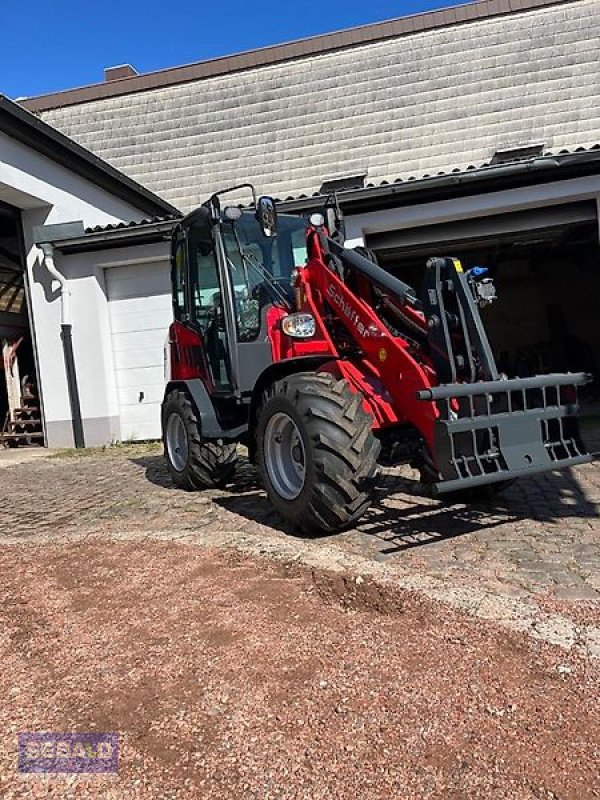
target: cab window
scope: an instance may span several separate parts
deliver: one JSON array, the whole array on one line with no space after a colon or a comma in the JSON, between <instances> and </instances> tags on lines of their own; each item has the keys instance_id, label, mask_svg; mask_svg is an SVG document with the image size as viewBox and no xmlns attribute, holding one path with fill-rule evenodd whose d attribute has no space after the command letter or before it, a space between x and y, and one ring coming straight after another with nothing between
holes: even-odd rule
<instances>
[{"instance_id":1,"label":"cab window","mask_svg":"<svg viewBox=\"0 0 600 800\"><path fill-rule=\"evenodd\" d=\"M187 317L187 301L186 292L187 286L185 264L185 236L181 232L177 237L173 252L172 265L173 306L174 314L174 318L179 321L186 321Z\"/></svg>"},{"instance_id":2,"label":"cab window","mask_svg":"<svg viewBox=\"0 0 600 800\"><path fill-rule=\"evenodd\" d=\"M226 336L222 294L219 279L217 263L210 227L205 219L201 219L191 224L188 230L188 255L191 302L191 321L203 336L207 359L215 386L219 389L231 389L231 375L229 353Z\"/></svg>"},{"instance_id":3,"label":"cab window","mask_svg":"<svg viewBox=\"0 0 600 800\"><path fill-rule=\"evenodd\" d=\"M253 214L245 213L240 219L223 225L223 238L235 299L238 334L239 341L254 341L260 333L262 309L267 305L274 303L292 305L291 273L295 267L304 265L307 257L305 239L305 222L301 217L280 216L275 237L265 237Z\"/></svg>"}]
</instances>

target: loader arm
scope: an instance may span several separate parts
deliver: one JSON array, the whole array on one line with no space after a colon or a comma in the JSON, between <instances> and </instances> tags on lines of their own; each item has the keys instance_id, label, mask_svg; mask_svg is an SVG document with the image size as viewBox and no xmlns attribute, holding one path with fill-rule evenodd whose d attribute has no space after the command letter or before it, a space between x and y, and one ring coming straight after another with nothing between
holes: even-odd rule
<instances>
[{"instance_id":1,"label":"loader arm","mask_svg":"<svg viewBox=\"0 0 600 800\"><path fill-rule=\"evenodd\" d=\"M309 233L309 262L299 275L299 287L309 304L307 309L318 318L334 318L344 329L355 345L355 356L337 363L341 373L364 395L367 406L380 427L389 427L408 422L418 430L432 451L434 446L434 425L439 413L435 403L419 400L418 393L436 386L434 372L428 365L419 363L412 355L410 345L405 338L394 336L382 321L374 309L352 291L336 272L326 266L328 245L335 249L335 254L362 272L374 284L381 286L401 304L414 309L418 305L414 290L367 260L313 231ZM415 324L424 332L427 328L424 316L419 311L413 310L412 315ZM341 357L345 353L338 337L332 336ZM335 327L330 320L330 332Z\"/></svg>"},{"instance_id":2,"label":"loader arm","mask_svg":"<svg viewBox=\"0 0 600 800\"><path fill-rule=\"evenodd\" d=\"M318 230L308 230L309 260L297 279L311 288L305 292L315 315L329 321L328 327L341 358L336 367L365 397L365 402L380 429L409 423L420 433L425 445L425 459L431 472L434 493L441 493L507 481L524 475L573 466L592 460L580 438L577 420L577 388L590 380L586 374L551 375L509 380L499 375L491 347L478 309L479 289L455 258L433 258L428 261L423 301L419 300L411 287ZM348 271L357 273L374 288L367 299L349 288ZM382 309L392 310L402 332L396 336L382 320ZM334 335L339 324L355 346L344 353L343 337Z\"/></svg>"}]
</instances>

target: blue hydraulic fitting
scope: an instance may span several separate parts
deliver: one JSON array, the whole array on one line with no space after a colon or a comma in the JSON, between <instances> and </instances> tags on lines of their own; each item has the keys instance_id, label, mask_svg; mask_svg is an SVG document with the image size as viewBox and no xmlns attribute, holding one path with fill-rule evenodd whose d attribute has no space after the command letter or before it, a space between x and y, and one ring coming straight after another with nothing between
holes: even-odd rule
<instances>
[{"instance_id":1,"label":"blue hydraulic fitting","mask_svg":"<svg viewBox=\"0 0 600 800\"><path fill-rule=\"evenodd\" d=\"M475 279L479 279L483 277L489 273L489 269L484 267L475 266L467 272L467 276Z\"/></svg>"}]
</instances>

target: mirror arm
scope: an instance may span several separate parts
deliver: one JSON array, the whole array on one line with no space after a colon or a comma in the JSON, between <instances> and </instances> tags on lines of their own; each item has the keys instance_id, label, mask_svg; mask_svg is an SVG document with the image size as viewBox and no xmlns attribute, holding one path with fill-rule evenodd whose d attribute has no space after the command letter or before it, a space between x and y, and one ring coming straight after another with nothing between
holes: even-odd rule
<instances>
[{"instance_id":1,"label":"mirror arm","mask_svg":"<svg viewBox=\"0 0 600 800\"><path fill-rule=\"evenodd\" d=\"M249 183L243 183L220 191L213 194L205 204L211 209L213 221L218 222L220 218L220 202L219 198L225 195L244 189L250 189L253 199L254 206L257 207L257 195L255 187Z\"/></svg>"}]
</instances>

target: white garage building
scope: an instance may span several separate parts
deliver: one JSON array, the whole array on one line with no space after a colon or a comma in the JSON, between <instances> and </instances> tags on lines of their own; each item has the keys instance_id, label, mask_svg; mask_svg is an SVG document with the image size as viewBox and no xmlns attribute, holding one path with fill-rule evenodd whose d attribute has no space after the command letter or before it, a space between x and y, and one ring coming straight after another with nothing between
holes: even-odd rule
<instances>
[{"instance_id":1,"label":"white garage building","mask_svg":"<svg viewBox=\"0 0 600 800\"><path fill-rule=\"evenodd\" d=\"M583 368L600 373L600 329L596 324L600 291L600 58L600 0L482 0L474 3L146 75L127 67L107 71L105 83L22 101L38 118L19 110L35 142L53 135L64 158L50 167L45 151L46 188L27 189L25 169L18 189L6 139L0 139L0 188L0 198L22 222L28 266L27 279L46 441L51 446L71 445L75 436L60 336L60 297L37 248L32 247L34 226L78 221L78 227L50 228L55 264L67 280L71 298L73 345L85 444L158 437L163 376L163 343L170 318L169 237L177 211L187 212L217 189L251 179L260 191L280 195L285 210L304 212L319 205L328 191L338 190L351 241L372 246L384 266L416 284L426 256L441 251L492 267L502 297L487 321L495 348L514 372ZM18 113L11 103L2 101L0 117Z\"/></svg>"},{"instance_id":2,"label":"white garage building","mask_svg":"<svg viewBox=\"0 0 600 800\"><path fill-rule=\"evenodd\" d=\"M61 336L61 305L59 284L49 272L42 251L34 245L35 230L42 225L58 231L63 223L78 221L80 227L117 224L175 212L174 208L8 99L0 95L0 341L4 357L0 374L0 431L9 412L8 393L12 383L29 378L35 386L45 443L53 447L73 444L72 405L70 401ZM88 264L73 265L69 280L74 351L86 444L103 443L121 438L117 394L110 387L119 348L116 343L114 357L111 345L111 332L126 324L117 310L111 322L107 297L112 290L117 297L127 293L127 281L106 280L102 268ZM163 299L168 277L163 256L159 270Z\"/></svg>"},{"instance_id":3,"label":"white garage building","mask_svg":"<svg viewBox=\"0 0 600 800\"><path fill-rule=\"evenodd\" d=\"M168 260L169 246L165 239L172 227L171 223L149 226L163 230L157 243L145 243L149 238L145 225L139 228L146 236L139 236L137 228L127 228L131 243L99 250L79 249L76 242L57 246L65 248L62 257L56 258L76 297L78 293L87 309L94 308L94 315L102 321L95 332L98 337L95 348L96 357L78 365L78 378L81 389L86 444L160 438L160 405L164 388L163 349L172 314ZM85 411L84 391L86 387L93 390L96 404L94 430L90 430ZM92 304L83 295L84 291L95 292L97 286L100 291ZM104 364L98 369L99 356ZM105 247L96 240L93 244ZM88 234L84 238L97 238Z\"/></svg>"}]
</instances>

